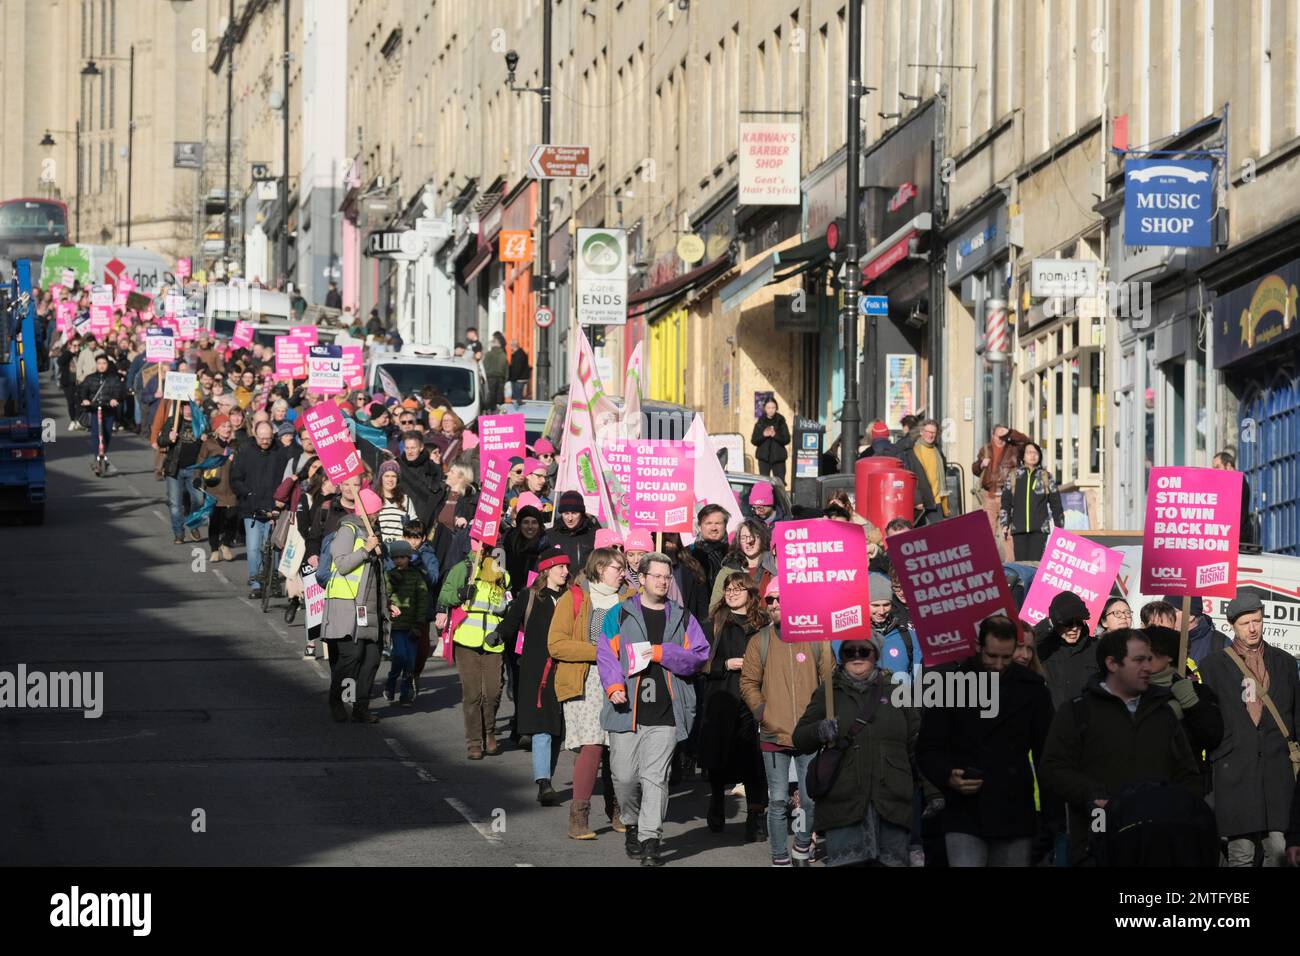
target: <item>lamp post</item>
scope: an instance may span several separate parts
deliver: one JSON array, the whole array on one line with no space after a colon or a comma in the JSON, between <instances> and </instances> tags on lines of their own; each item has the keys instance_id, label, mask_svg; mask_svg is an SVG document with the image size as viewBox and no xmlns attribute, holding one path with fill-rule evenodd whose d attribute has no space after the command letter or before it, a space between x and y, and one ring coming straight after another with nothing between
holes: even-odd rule
<instances>
[{"instance_id":1,"label":"lamp post","mask_svg":"<svg viewBox=\"0 0 1300 956\"><path fill-rule=\"evenodd\" d=\"M74 242L80 242L80 202L82 190L81 124L78 118L75 123L74 131L46 129L44 136L39 142L39 146L46 148L52 148L57 144L52 135L56 132L62 135L74 135L74 144L76 172L76 192L74 208Z\"/></svg>"},{"instance_id":2,"label":"lamp post","mask_svg":"<svg viewBox=\"0 0 1300 956\"><path fill-rule=\"evenodd\" d=\"M552 0L543 0L543 23L542 27L543 49L542 82L539 88L518 87L514 85L518 54L512 49L505 54L508 73L507 82L512 92L530 92L538 94L542 100L541 123L541 145L549 144L551 134L552 60ZM537 310L550 307L551 292L550 287L549 238L551 214L550 179L542 178L539 187L540 192L537 215L538 232L537 251L539 263L537 278ZM550 394L549 328L539 328L535 353L535 368L538 393Z\"/></svg>"},{"instance_id":3,"label":"lamp post","mask_svg":"<svg viewBox=\"0 0 1300 956\"><path fill-rule=\"evenodd\" d=\"M129 62L128 127L126 230L126 245L131 246L131 230L133 187L133 145L134 123L134 67L135 61L134 44L131 44L128 58L100 56L101 61ZM80 74L84 76L102 76L102 72L98 67L94 58L88 60Z\"/></svg>"},{"instance_id":4,"label":"lamp post","mask_svg":"<svg viewBox=\"0 0 1300 956\"><path fill-rule=\"evenodd\" d=\"M849 0L847 106L847 145L846 168L847 194L844 302L842 314L844 321L844 398L841 419L841 473L853 474L856 463L861 425L858 392L858 315L861 274L859 263L859 159L861 150L860 97L865 94L861 81L861 62L862 0Z\"/></svg>"}]
</instances>

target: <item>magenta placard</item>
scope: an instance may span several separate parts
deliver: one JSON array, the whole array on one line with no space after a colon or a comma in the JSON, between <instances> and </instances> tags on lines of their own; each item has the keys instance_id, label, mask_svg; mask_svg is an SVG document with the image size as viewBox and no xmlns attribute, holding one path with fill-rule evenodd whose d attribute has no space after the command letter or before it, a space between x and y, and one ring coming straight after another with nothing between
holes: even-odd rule
<instances>
[{"instance_id":1,"label":"magenta placard","mask_svg":"<svg viewBox=\"0 0 1300 956\"><path fill-rule=\"evenodd\" d=\"M232 347L237 348L249 348L253 343L255 331L253 325L249 323L237 320L231 341Z\"/></svg>"},{"instance_id":2,"label":"magenta placard","mask_svg":"<svg viewBox=\"0 0 1300 956\"><path fill-rule=\"evenodd\" d=\"M525 420L522 412L490 416L481 416L478 421L478 431L481 457L501 455L507 458L514 456L523 457L525 453Z\"/></svg>"},{"instance_id":3,"label":"magenta placard","mask_svg":"<svg viewBox=\"0 0 1300 956\"><path fill-rule=\"evenodd\" d=\"M275 341L276 369L276 377L283 379L305 378L307 374L306 355L307 347L304 340L285 335L277 337Z\"/></svg>"},{"instance_id":4,"label":"magenta placard","mask_svg":"<svg viewBox=\"0 0 1300 956\"><path fill-rule=\"evenodd\" d=\"M970 656L976 651L978 624L990 615L1003 614L1015 621L1018 616L986 514L978 511L893 536L888 541L889 554L902 586L913 626L921 643L923 664L931 666Z\"/></svg>"},{"instance_id":5,"label":"magenta placard","mask_svg":"<svg viewBox=\"0 0 1300 956\"><path fill-rule=\"evenodd\" d=\"M1182 466L1161 466L1150 469L1143 540L1141 589L1144 594L1194 595L1231 598L1236 591L1240 529L1242 478L1239 472Z\"/></svg>"},{"instance_id":6,"label":"magenta placard","mask_svg":"<svg viewBox=\"0 0 1300 956\"><path fill-rule=\"evenodd\" d=\"M826 519L779 522L775 527L776 550L781 600L781 639L790 642L829 640L863 640L871 638L871 626L868 599L865 532L860 525Z\"/></svg>"},{"instance_id":7,"label":"magenta placard","mask_svg":"<svg viewBox=\"0 0 1300 956\"><path fill-rule=\"evenodd\" d=\"M364 388L364 362L362 346L343 346L344 370L345 385L349 389Z\"/></svg>"},{"instance_id":8,"label":"magenta placard","mask_svg":"<svg viewBox=\"0 0 1300 956\"><path fill-rule=\"evenodd\" d=\"M475 515L471 526L470 535L471 539L482 541L486 545L494 545L498 537L508 475L508 458L493 456L482 461L482 484Z\"/></svg>"},{"instance_id":9,"label":"magenta placard","mask_svg":"<svg viewBox=\"0 0 1300 956\"><path fill-rule=\"evenodd\" d=\"M1082 599L1089 612L1089 628L1095 632L1103 608L1123 561L1122 553L1056 527L1049 538L1044 553L1020 613L1020 619L1032 626L1037 624L1048 615L1051 601L1058 593L1073 592Z\"/></svg>"},{"instance_id":10,"label":"magenta placard","mask_svg":"<svg viewBox=\"0 0 1300 956\"><path fill-rule=\"evenodd\" d=\"M688 532L692 530L694 495L694 475L693 442L644 440L631 442L632 462L628 517L629 527L668 532Z\"/></svg>"},{"instance_id":11,"label":"magenta placard","mask_svg":"<svg viewBox=\"0 0 1300 956\"><path fill-rule=\"evenodd\" d=\"M342 411L333 400L317 403L304 414L306 429L315 444L316 452L330 480L337 485L349 478L363 474L362 461L348 430Z\"/></svg>"},{"instance_id":12,"label":"magenta placard","mask_svg":"<svg viewBox=\"0 0 1300 956\"><path fill-rule=\"evenodd\" d=\"M289 337L305 342L310 345L318 344L318 329L314 326L294 326L290 328Z\"/></svg>"}]
</instances>

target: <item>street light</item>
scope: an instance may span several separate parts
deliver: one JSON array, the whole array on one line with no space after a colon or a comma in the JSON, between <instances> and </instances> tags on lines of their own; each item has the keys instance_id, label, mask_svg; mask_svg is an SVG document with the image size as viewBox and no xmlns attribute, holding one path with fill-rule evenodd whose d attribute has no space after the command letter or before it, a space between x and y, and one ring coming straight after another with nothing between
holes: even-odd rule
<instances>
[{"instance_id":1,"label":"street light","mask_svg":"<svg viewBox=\"0 0 1300 956\"><path fill-rule=\"evenodd\" d=\"M105 56L100 57L101 61L129 62L128 150L127 155L128 174L127 179L126 246L131 245L131 230L133 187L133 144L134 122L134 44L131 44L128 58ZM90 58L81 71L81 75L90 77L103 76L94 58ZM80 172L80 160L78 164Z\"/></svg>"},{"instance_id":2,"label":"street light","mask_svg":"<svg viewBox=\"0 0 1300 956\"><path fill-rule=\"evenodd\" d=\"M80 242L80 203L82 187L81 127L79 118L75 123L74 131L46 129L44 135L38 145L44 148L50 149L57 145L51 133L56 132L62 135L73 135L75 139L74 147L76 158L76 189L74 221L74 242Z\"/></svg>"}]
</instances>

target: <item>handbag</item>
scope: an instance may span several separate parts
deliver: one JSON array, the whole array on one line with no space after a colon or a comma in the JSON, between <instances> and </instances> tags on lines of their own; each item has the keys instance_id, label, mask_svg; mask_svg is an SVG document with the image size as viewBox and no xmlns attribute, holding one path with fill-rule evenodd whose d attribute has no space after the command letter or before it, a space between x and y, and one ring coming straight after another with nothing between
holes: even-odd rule
<instances>
[{"instance_id":1,"label":"handbag","mask_svg":"<svg viewBox=\"0 0 1300 956\"><path fill-rule=\"evenodd\" d=\"M805 780L809 796L815 801L823 799L831 793L841 768L843 754L861 730L867 726L884 697L885 690L877 694L874 687L873 692L868 698L847 733L844 742L824 745L816 752L806 771Z\"/></svg>"},{"instance_id":2,"label":"handbag","mask_svg":"<svg viewBox=\"0 0 1300 956\"><path fill-rule=\"evenodd\" d=\"M1288 747L1288 752L1294 778L1300 778L1300 746L1286 726L1276 706L1268 693L1264 692L1261 697L1261 701L1275 721ZM1228 657L1233 661L1246 677L1253 681L1254 677L1236 652L1230 646L1224 649Z\"/></svg>"},{"instance_id":3,"label":"handbag","mask_svg":"<svg viewBox=\"0 0 1300 956\"><path fill-rule=\"evenodd\" d=\"M277 518L272 533L272 539L273 547L277 550L283 551L287 543L290 529L294 524L295 512L284 509Z\"/></svg>"}]
</instances>

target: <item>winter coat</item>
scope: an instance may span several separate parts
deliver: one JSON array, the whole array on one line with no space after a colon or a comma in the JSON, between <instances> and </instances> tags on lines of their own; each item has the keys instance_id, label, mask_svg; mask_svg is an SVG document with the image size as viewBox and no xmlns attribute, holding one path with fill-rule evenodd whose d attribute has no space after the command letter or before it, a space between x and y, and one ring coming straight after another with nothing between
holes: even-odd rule
<instances>
[{"instance_id":1,"label":"winter coat","mask_svg":"<svg viewBox=\"0 0 1300 956\"><path fill-rule=\"evenodd\" d=\"M900 449L902 465L912 472L916 478L915 495L915 504L927 510L940 509L940 504L935 499L924 466L918 457L915 448L916 440L904 438L895 447ZM941 494L946 490L947 460L937 442L933 449L938 457L938 475ZM902 442L906 442L905 448Z\"/></svg>"},{"instance_id":2,"label":"winter coat","mask_svg":"<svg viewBox=\"0 0 1300 956\"><path fill-rule=\"evenodd\" d=\"M504 380L508 377L508 361L505 351L495 344L483 355L482 366L485 378Z\"/></svg>"},{"instance_id":3,"label":"winter coat","mask_svg":"<svg viewBox=\"0 0 1300 956\"><path fill-rule=\"evenodd\" d=\"M1024 445L1032 439L1016 430L1010 430L1005 439L1001 457L997 459L996 467L993 463L995 459L993 443L991 441L980 449L971 467L972 474L980 478L981 489L987 493L1001 493L1010 475L1019 468L1021 455ZM991 462L987 469L982 466L982 462L986 458Z\"/></svg>"},{"instance_id":4,"label":"winter coat","mask_svg":"<svg viewBox=\"0 0 1300 956\"><path fill-rule=\"evenodd\" d=\"M234 451L233 442L223 444L217 437L210 435L200 445L197 459L200 463L213 456L223 456L226 460L220 467L220 479L217 485L209 487L205 485L204 490L215 498L218 506L225 508L233 508L239 503L230 482L230 476Z\"/></svg>"},{"instance_id":5,"label":"winter coat","mask_svg":"<svg viewBox=\"0 0 1300 956\"><path fill-rule=\"evenodd\" d=\"M505 555L505 566L511 580L513 593L520 594L527 586L529 572L535 570L540 551L541 535L531 540L526 540L518 529L511 529L505 536L503 544Z\"/></svg>"},{"instance_id":6,"label":"winter coat","mask_svg":"<svg viewBox=\"0 0 1300 956\"><path fill-rule=\"evenodd\" d=\"M545 531L542 541L542 550L552 546L558 546L569 559L571 575L576 575L582 571L588 558L594 549L595 534L598 524L588 515L584 514L576 527L572 530L564 526L561 519L557 516L554 525Z\"/></svg>"},{"instance_id":7,"label":"winter coat","mask_svg":"<svg viewBox=\"0 0 1300 956\"><path fill-rule=\"evenodd\" d=\"M924 707L916 753L918 769L944 794L943 832L971 834L987 840L1032 837L1038 832L1033 763L1041 763L1053 712L1050 696L1043 678L1021 665L1012 664L998 675L998 710L996 716L987 717L976 707ZM984 771L984 784L974 795L963 795L948 787L952 770L971 768ZM938 674L952 672L979 677L979 656L929 671Z\"/></svg>"},{"instance_id":8,"label":"winter coat","mask_svg":"<svg viewBox=\"0 0 1300 956\"><path fill-rule=\"evenodd\" d=\"M1051 474L1043 467L1035 467L1032 471L1020 465L1010 474L1003 488L999 516L999 527L1014 534L1049 533L1052 527L1064 527L1064 514L1059 492Z\"/></svg>"},{"instance_id":9,"label":"winter coat","mask_svg":"<svg viewBox=\"0 0 1300 956\"><path fill-rule=\"evenodd\" d=\"M755 446L755 459L760 462L775 464L784 463L788 458L787 446L790 444L791 438L787 423L783 415L779 413L772 418L762 417L755 422L750 441ZM769 427L774 428L774 437L766 437L763 433Z\"/></svg>"},{"instance_id":10,"label":"winter coat","mask_svg":"<svg viewBox=\"0 0 1300 956\"><path fill-rule=\"evenodd\" d=\"M511 381L525 381L530 378L531 370L528 355L521 347L511 353L508 366L508 376Z\"/></svg>"},{"instance_id":11,"label":"winter coat","mask_svg":"<svg viewBox=\"0 0 1300 956\"><path fill-rule=\"evenodd\" d=\"M836 744L844 748L838 772L830 793L816 801L816 826L819 831L861 825L868 815L868 805L873 805L882 819L908 830L912 826L915 783L912 764L921 718L917 708L893 706L890 698L895 688L890 670L873 670L873 680L864 691L856 690L841 668L836 670L833 677L835 716L839 725ZM796 752L813 754L822 746L818 736L818 724L827 717L825 692L819 690L812 695L791 737ZM871 695L879 695L880 700L867 724L850 742L847 735Z\"/></svg>"},{"instance_id":12,"label":"winter coat","mask_svg":"<svg viewBox=\"0 0 1300 956\"><path fill-rule=\"evenodd\" d=\"M730 549L730 545L725 539L717 542L708 542L698 537L695 542L690 546L689 551L705 572L705 585L711 595L715 581L719 574L723 563Z\"/></svg>"},{"instance_id":13,"label":"winter coat","mask_svg":"<svg viewBox=\"0 0 1300 956\"><path fill-rule=\"evenodd\" d=\"M329 558L334 568L326 588L327 598L324 613L322 637L327 640L361 640L382 641L382 623L388 616L384 577L378 556L355 546L358 541L364 543L366 533L360 518L350 514L341 520L332 540ZM342 583L341 576L352 572L362 567L356 598L335 597L331 593ZM357 608L362 605L366 608L367 624L363 627L357 625Z\"/></svg>"},{"instance_id":14,"label":"winter coat","mask_svg":"<svg viewBox=\"0 0 1300 956\"><path fill-rule=\"evenodd\" d=\"M238 449L231 470L231 486L237 496L241 518L253 518L257 511L272 511L275 507L274 495L278 485L283 461L274 448L263 450L254 441Z\"/></svg>"},{"instance_id":15,"label":"winter coat","mask_svg":"<svg viewBox=\"0 0 1300 956\"><path fill-rule=\"evenodd\" d=\"M743 559L738 560L733 558L724 561L714 581L710 594L707 613L711 616L712 611L724 597L725 582L731 573L738 571L749 571L747 564L742 564ZM754 580L761 594L768 582L776 577L777 571L775 556L769 551L761 553L756 576L751 572L750 577Z\"/></svg>"},{"instance_id":16,"label":"winter coat","mask_svg":"<svg viewBox=\"0 0 1300 956\"><path fill-rule=\"evenodd\" d=\"M706 589L705 582L694 574L679 560L674 563L673 576L682 605L699 620L707 619L709 611L707 604L709 593Z\"/></svg>"},{"instance_id":17,"label":"winter coat","mask_svg":"<svg viewBox=\"0 0 1300 956\"><path fill-rule=\"evenodd\" d=\"M92 403L89 411L93 416L96 402L103 406L107 415L118 411L109 407L111 401L116 400L120 403L124 397L124 388L121 378L111 367L106 373L101 373L93 371L81 381L77 391L77 402L88 401Z\"/></svg>"},{"instance_id":18,"label":"winter coat","mask_svg":"<svg viewBox=\"0 0 1300 956\"><path fill-rule=\"evenodd\" d=\"M589 668L597 661L596 645L589 641L591 606L586 580L571 585L558 600L551 619L547 642L549 656L557 662L554 683L557 700L561 702L582 696ZM632 596L636 592L625 588L619 595L620 602Z\"/></svg>"},{"instance_id":19,"label":"winter coat","mask_svg":"<svg viewBox=\"0 0 1300 956\"><path fill-rule=\"evenodd\" d=\"M401 612L393 621L393 628L400 630L416 630L427 620L429 603L428 587L423 573L413 566L409 566L404 570L395 567L387 572L387 584L390 604L394 605Z\"/></svg>"},{"instance_id":20,"label":"winter coat","mask_svg":"<svg viewBox=\"0 0 1300 956\"><path fill-rule=\"evenodd\" d=\"M1069 806L1072 861L1077 862L1084 858L1093 821L1094 800L1114 798L1129 785L1144 781L1167 782L1184 786L1200 797L1201 783L1195 759L1177 718L1168 704L1172 694L1164 688L1154 686L1141 696L1135 714L1130 714L1126 704L1103 687L1099 676L1092 677L1081 694L1059 706L1052 721L1039 770L1043 791L1060 795Z\"/></svg>"},{"instance_id":21,"label":"winter coat","mask_svg":"<svg viewBox=\"0 0 1300 956\"><path fill-rule=\"evenodd\" d=\"M700 766L721 773L726 781L741 781L750 777L758 752L757 725L752 713L745 705L740 688L742 670L727 670L726 663L729 658L743 658L751 638L756 631L747 628L743 619L730 615L719 632L709 634L710 657L705 674L700 730L697 750Z\"/></svg>"},{"instance_id":22,"label":"winter coat","mask_svg":"<svg viewBox=\"0 0 1300 956\"><path fill-rule=\"evenodd\" d=\"M1066 644L1053 629L1037 642L1037 651L1047 673L1047 685L1051 694L1053 708L1057 708L1082 693L1084 687L1098 670L1096 659L1096 638L1085 632L1074 645Z\"/></svg>"},{"instance_id":23,"label":"winter coat","mask_svg":"<svg viewBox=\"0 0 1300 956\"><path fill-rule=\"evenodd\" d=\"M519 660L519 679L516 703L517 732L522 735L546 733L556 736L563 734L563 715L556 691L556 663L550 655L548 637L557 603L566 593L546 588L535 592L530 589L512 601L498 628L508 648L514 648L520 629L524 634L523 648Z\"/></svg>"},{"instance_id":24,"label":"winter coat","mask_svg":"<svg viewBox=\"0 0 1300 956\"><path fill-rule=\"evenodd\" d=\"M786 642L781 640L777 624L761 630L747 643L739 683L742 698L758 723L760 742L791 748L793 731L808 702L833 675L835 660L828 642Z\"/></svg>"},{"instance_id":25,"label":"winter coat","mask_svg":"<svg viewBox=\"0 0 1300 956\"><path fill-rule=\"evenodd\" d=\"M170 427L158 438L158 447L165 452L163 466L164 474L170 477L177 477L181 469L193 466L200 460L200 451L201 443L193 431L191 422L182 417L177 430L178 439L174 442L170 438Z\"/></svg>"},{"instance_id":26,"label":"winter coat","mask_svg":"<svg viewBox=\"0 0 1300 956\"><path fill-rule=\"evenodd\" d=\"M605 616L603 630L596 647L599 673L606 695L601 712L601 728L612 733L628 733L637 731L636 710L644 670L631 678L632 687L627 688L629 660L627 651L630 644L649 641L639 594L610 610ZM680 742L687 739L695 723L696 695L692 679L708 660L709 643L698 621L679 605L668 600L665 610L665 624L661 650L656 652L656 660L665 672L672 701L676 738ZM624 690L628 699L622 704L615 705L608 697L615 690Z\"/></svg>"},{"instance_id":27,"label":"winter coat","mask_svg":"<svg viewBox=\"0 0 1300 956\"><path fill-rule=\"evenodd\" d=\"M1224 723L1223 741L1210 753L1216 818L1222 838L1263 831L1281 831L1287 829L1294 781L1286 741L1267 707L1263 707L1258 726L1253 723L1243 699L1246 678L1224 650L1213 654L1199 666L1203 683L1218 695ZM1268 693L1292 736L1300 722L1300 682L1295 659L1281 649L1265 644L1264 663L1269 679ZM1263 688L1256 689L1257 697L1262 700Z\"/></svg>"}]
</instances>

